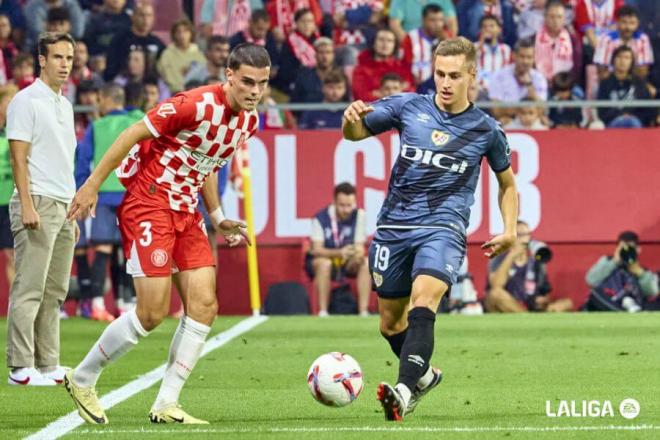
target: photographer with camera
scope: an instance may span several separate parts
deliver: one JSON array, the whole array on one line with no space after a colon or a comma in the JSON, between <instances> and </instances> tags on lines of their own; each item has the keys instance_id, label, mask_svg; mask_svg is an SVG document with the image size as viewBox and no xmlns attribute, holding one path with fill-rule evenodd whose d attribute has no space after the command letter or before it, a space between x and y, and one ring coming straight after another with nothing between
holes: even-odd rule
<instances>
[{"instance_id":1,"label":"photographer with camera","mask_svg":"<svg viewBox=\"0 0 660 440\"><path fill-rule=\"evenodd\" d=\"M546 265L552 257L552 253L545 243L539 241L531 240L531 235L528 224L522 220L517 222L517 238L515 244L508 252L493 259L489 264L489 274L485 304L487 312L523 312L528 311L545 312L553 312L572 311L573 304L570 298L561 298L551 303L549 295L551 288L547 278Z\"/></svg>"},{"instance_id":2,"label":"photographer with camera","mask_svg":"<svg viewBox=\"0 0 660 440\"><path fill-rule=\"evenodd\" d=\"M618 235L616 250L612 256L602 256L589 270L586 275L586 281L590 288L590 295L582 310L589 311L620 311L637 312L642 310L645 300L658 294L658 276L654 272L644 269L639 262L638 258L641 251L638 234L631 231L625 231Z\"/></svg>"}]
</instances>

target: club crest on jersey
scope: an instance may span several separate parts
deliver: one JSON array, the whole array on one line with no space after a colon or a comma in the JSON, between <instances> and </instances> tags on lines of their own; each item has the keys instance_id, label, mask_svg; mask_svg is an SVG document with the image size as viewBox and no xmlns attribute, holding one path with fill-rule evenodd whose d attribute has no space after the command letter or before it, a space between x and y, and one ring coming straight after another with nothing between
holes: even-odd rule
<instances>
[{"instance_id":1,"label":"club crest on jersey","mask_svg":"<svg viewBox=\"0 0 660 440\"><path fill-rule=\"evenodd\" d=\"M373 277L376 287L380 287L381 286L383 282L383 278L382 275L376 272L373 272Z\"/></svg>"},{"instance_id":2,"label":"club crest on jersey","mask_svg":"<svg viewBox=\"0 0 660 440\"><path fill-rule=\"evenodd\" d=\"M157 112L157 115L163 118L165 118L169 115L176 114L176 110L173 103L163 103L159 108Z\"/></svg>"},{"instance_id":3,"label":"club crest on jersey","mask_svg":"<svg viewBox=\"0 0 660 440\"><path fill-rule=\"evenodd\" d=\"M151 257L151 261L154 266L159 267L164 267L168 260L168 256L167 252L161 249L157 249L152 252Z\"/></svg>"},{"instance_id":4,"label":"club crest on jersey","mask_svg":"<svg viewBox=\"0 0 660 440\"><path fill-rule=\"evenodd\" d=\"M441 146L445 144L449 141L449 134L447 134L439 130L433 130L431 135L431 139L434 145L439 146Z\"/></svg>"}]
</instances>

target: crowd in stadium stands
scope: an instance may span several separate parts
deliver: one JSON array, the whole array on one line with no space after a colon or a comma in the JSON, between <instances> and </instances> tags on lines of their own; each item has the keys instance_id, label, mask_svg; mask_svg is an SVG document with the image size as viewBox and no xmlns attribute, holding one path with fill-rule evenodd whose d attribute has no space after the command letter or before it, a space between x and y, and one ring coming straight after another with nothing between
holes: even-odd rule
<instances>
[{"instance_id":1,"label":"crowd in stadium stands","mask_svg":"<svg viewBox=\"0 0 660 440\"><path fill-rule=\"evenodd\" d=\"M183 89L225 80L224 71L230 48L247 41L265 46L273 62L270 94L264 98L262 129L293 128L338 128L341 123L341 113L330 111L287 112L268 105L282 102L339 103L355 99L376 100L390 91L433 92L432 55L435 44L444 39L462 34L477 45L477 83L471 93L473 101L565 101L599 99L616 101L656 99L660 80L660 67L655 61L660 49L660 2L653 0L212 0L158 2L158 8L176 6L178 16L169 11L165 21L155 3L143 0L3 0L0 4L0 88L25 88L38 76L35 43L40 31L68 31L77 41L73 72L64 93L75 104L96 105L101 85L111 82L141 93L136 105L145 110ZM554 108L547 110L528 105L524 107L492 110L493 116L510 129L543 129L559 127L639 127L660 125L656 108ZM78 135L99 115L91 113L77 116Z\"/></svg>"}]
</instances>

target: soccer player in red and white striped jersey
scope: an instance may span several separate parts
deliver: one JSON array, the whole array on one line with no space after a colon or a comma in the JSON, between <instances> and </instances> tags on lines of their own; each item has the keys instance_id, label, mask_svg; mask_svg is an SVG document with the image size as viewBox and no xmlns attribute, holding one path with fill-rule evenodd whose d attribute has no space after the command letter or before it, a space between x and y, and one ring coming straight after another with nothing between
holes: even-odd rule
<instances>
[{"instance_id":1,"label":"soccer player in red and white striped jersey","mask_svg":"<svg viewBox=\"0 0 660 440\"><path fill-rule=\"evenodd\" d=\"M599 77L602 79L608 76L612 63L612 56L617 47L625 45L632 49L635 59L635 74L642 78L646 78L649 72L649 68L654 62L654 57L653 50L648 35L638 30L639 26L639 19L637 10L630 6L624 6L617 12L617 30L607 33L599 38L594 55L593 62L599 66Z\"/></svg>"},{"instance_id":2,"label":"soccer player in red and white striped jersey","mask_svg":"<svg viewBox=\"0 0 660 440\"><path fill-rule=\"evenodd\" d=\"M270 57L263 46L248 43L237 46L230 54L226 71L227 82L182 92L148 112L144 119L125 130L115 141L72 201L69 219L91 210L93 216L99 185L124 161L119 173L128 190L117 212L129 273L133 275L137 299L136 309L123 315L109 325L82 362L65 376L65 384L82 418L90 423L105 424L107 419L95 391L95 385L104 367L126 353L163 320L169 311L172 273L177 273L185 313L173 338L163 381L148 418L155 423L208 423L188 415L178 405L179 394L196 363L217 312L214 260L206 235L202 215L195 209L200 191L217 231L226 236L231 246L246 237L243 223L225 219L218 201L216 173L255 132L258 125L256 107L267 87L270 70Z\"/></svg>"},{"instance_id":3,"label":"soccer player in red and white striped jersey","mask_svg":"<svg viewBox=\"0 0 660 440\"><path fill-rule=\"evenodd\" d=\"M546 6L544 16L544 24L540 31L535 35L535 59L536 69L540 71L550 83L555 74L572 70L574 66L574 50L571 36L565 26L565 6L560 1L551 1Z\"/></svg>"}]
</instances>

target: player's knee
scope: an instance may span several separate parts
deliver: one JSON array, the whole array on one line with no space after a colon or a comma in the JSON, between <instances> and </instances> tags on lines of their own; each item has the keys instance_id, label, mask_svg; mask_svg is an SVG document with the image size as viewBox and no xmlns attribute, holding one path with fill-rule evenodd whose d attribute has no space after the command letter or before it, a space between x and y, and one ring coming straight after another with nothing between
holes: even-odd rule
<instances>
[{"instance_id":1,"label":"player's knee","mask_svg":"<svg viewBox=\"0 0 660 440\"><path fill-rule=\"evenodd\" d=\"M406 329L408 324L406 319L402 317L399 319L392 317L382 316L380 322L380 331L383 336L388 337L400 333Z\"/></svg>"},{"instance_id":2,"label":"player's knee","mask_svg":"<svg viewBox=\"0 0 660 440\"><path fill-rule=\"evenodd\" d=\"M162 307L158 308L145 309L138 306L136 309L136 313L140 322L142 326L146 331L150 331L157 327L164 319L169 312Z\"/></svg>"},{"instance_id":3,"label":"player's knee","mask_svg":"<svg viewBox=\"0 0 660 440\"><path fill-rule=\"evenodd\" d=\"M314 267L316 273L329 274L332 269L332 261L328 258L320 257L315 258L313 263Z\"/></svg>"},{"instance_id":4,"label":"player's knee","mask_svg":"<svg viewBox=\"0 0 660 440\"><path fill-rule=\"evenodd\" d=\"M217 314L218 307L217 298L213 295L209 294L201 297L195 298L195 301L190 301L187 307L186 314L196 321L206 324L212 323L212 322Z\"/></svg>"},{"instance_id":5,"label":"player's knee","mask_svg":"<svg viewBox=\"0 0 660 440\"><path fill-rule=\"evenodd\" d=\"M511 295L503 288L499 287L494 287L490 289L490 290L487 296L487 301L493 304L493 305L497 305L508 300L512 299Z\"/></svg>"}]
</instances>

